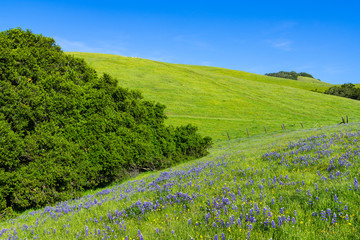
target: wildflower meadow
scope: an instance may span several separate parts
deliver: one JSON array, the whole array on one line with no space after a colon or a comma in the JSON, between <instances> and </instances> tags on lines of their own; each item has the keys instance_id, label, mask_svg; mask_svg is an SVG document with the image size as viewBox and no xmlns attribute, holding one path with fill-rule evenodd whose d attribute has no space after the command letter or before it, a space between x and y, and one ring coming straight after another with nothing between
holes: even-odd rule
<instances>
[{"instance_id":1,"label":"wildflower meadow","mask_svg":"<svg viewBox=\"0 0 360 240\"><path fill-rule=\"evenodd\" d=\"M359 143L360 135L360 125L352 123L343 125L234 140L214 147L210 156L161 171L143 174L128 181L107 187L98 191L90 192L81 197L36 210L30 210L13 219L9 219L0 223L0 239L215 239L358 239L360 235L359 220L360 191L359 187L360 173L359 163L360 151Z\"/></svg>"}]
</instances>

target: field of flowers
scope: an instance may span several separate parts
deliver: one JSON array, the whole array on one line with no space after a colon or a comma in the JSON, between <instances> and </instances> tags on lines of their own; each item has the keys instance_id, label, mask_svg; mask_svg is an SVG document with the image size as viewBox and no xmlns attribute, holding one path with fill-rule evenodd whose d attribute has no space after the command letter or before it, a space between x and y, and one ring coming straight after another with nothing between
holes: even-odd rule
<instances>
[{"instance_id":1,"label":"field of flowers","mask_svg":"<svg viewBox=\"0 0 360 240\"><path fill-rule=\"evenodd\" d=\"M360 157L360 124L349 124L274 136L244 139L232 142L221 149L213 150L212 155L196 161L163 171L140 176L135 179L65 202L34 211L28 211L15 219L0 222L0 239L360 239L360 191L359 187L360 173L359 161Z\"/></svg>"}]
</instances>

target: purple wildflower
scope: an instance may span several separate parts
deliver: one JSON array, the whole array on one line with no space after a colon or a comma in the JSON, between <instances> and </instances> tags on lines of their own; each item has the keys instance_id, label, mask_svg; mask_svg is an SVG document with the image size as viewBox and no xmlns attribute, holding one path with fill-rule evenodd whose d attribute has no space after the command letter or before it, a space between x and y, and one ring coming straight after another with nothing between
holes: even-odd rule
<instances>
[{"instance_id":1,"label":"purple wildflower","mask_svg":"<svg viewBox=\"0 0 360 240\"><path fill-rule=\"evenodd\" d=\"M331 209L328 208L327 211L327 213L330 219L331 212Z\"/></svg>"},{"instance_id":2,"label":"purple wildflower","mask_svg":"<svg viewBox=\"0 0 360 240\"><path fill-rule=\"evenodd\" d=\"M354 180L354 184L355 190L358 190L359 186L359 184L357 179L355 176Z\"/></svg>"},{"instance_id":3,"label":"purple wildflower","mask_svg":"<svg viewBox=\"0 0 360 240\"><path fill-rule=\"evenodd\" d=\"M239 217L237 220L238 227L239 226L240 228L241 224L241 221Z\"/></svg>"},{"instance_id":4,"label":"purple wildflower","mask_svg":"<svg viewBox=\"0 0 360 240\"><path fill-rule=\"evenodd\" d=\"M221 239L224 240L225 240L225 234L223 233L221 233Z\"/></svg>"},{"instance_id":5,"label":"purple wildflower","mask_svg":"<svg viewBox=\"0 0 360 240\"><path fill-rule=\"evenodd\" d=\"M280 215L278 218L278 222L279 228L282 224L282 219Z\"/></svg>"}]
</instances>

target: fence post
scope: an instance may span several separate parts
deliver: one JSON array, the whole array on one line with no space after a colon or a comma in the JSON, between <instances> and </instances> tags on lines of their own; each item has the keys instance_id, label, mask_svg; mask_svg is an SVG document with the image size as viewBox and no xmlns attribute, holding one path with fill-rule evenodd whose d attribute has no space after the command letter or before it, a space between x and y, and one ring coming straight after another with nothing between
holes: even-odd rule
<instances>
[{"instance_id":1,"label":"fence post","mask_svg":"<svg viewBox=\"0 0 360 240\"><path fill-rule=\"evenodd\" d=\"M248 128L246 128L247 134L248 138L249 137L249 133Z\"/></svg>"},{"instance_id":2,"label":"fence post","mask_svg":"<svg viewBox=\"0 0 360 240\"><path fill-rule=\"evenodd\" d=\"M229 141L230 139L230 137L228 132L227 130L227 135Z\"/></svg>"},{"instance_id":3,"label":"fence post","mask_svg":"<svg viewBox=\"0 0 360 240\"><path fill-rule=\"evenodd\" d=\"M348 115L346 115L346 123L348 123Z\"/></svg>"},{"instance_id":4,"label":"fence post","mask_svg":"<svg viewBox=\"0 0 360 240\"><path fill-rule=\"evenodd\" d=\"M301 126L303 129L303 123L301 121Z\"/></svg>"},{"instance_id":5,"label":"fence post","mask_svg":"<svg viewBox=\"0 0 360 240\"><path fill-rule=\"evenodd\" d=\"M267 133L266 127L264 126L265 133Z\"/></svg>"}]
</instances>

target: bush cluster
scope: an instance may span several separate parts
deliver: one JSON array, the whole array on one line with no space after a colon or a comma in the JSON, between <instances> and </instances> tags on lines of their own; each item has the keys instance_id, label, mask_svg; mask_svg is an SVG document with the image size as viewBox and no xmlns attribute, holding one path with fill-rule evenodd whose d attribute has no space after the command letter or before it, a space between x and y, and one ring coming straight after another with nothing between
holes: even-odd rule
<instances>
[{"instance_id":1,"label":"bush cluster","mask_svg":"<svg viewBox=\"0 0 360 240\"><path fill-rule=\"evenodd\" d=\"M17 28L0 33L0 213L10 209L23 210L32 207L38 207L78 196L81 190L103 186L117 180L121 180L135 173L168 167L178 162L204 156L211 144L211 138L198 135L196 127L190 125L175 127L165 125L164 105L143 99L140 91L130 90L118 86L118 81L107 74L98 76L95 70L87 65L84 60L65 54L53 39Z\"/></svg>"},{"instance_id":2,"label":"bush cluster","mask_svg":"<svg viewBox=\"0 0 360 240\"><path fill-rule=\"evenodd\" d=\"M355 85L351 83L346 83L339 86L335 86L331 87L324 92L326 94L349 98L353 99L360 100L360 89L355 87Z\"/></svg>"},{"instance_id":3,"label":"bush cluster","mask_svg":"<svg viewBox=\"0 0 360 240\"><path fill-rule=\"evenodd\" d=\"M289 72L283 71L279 71L281 72L273 73L267 73L264 75L269 76L283 78L295 80L299 79L298 78L298 76L300 76L314 78L312 75L304 72L297 73L294 71Z\"/></svg>"}]
</instances>

